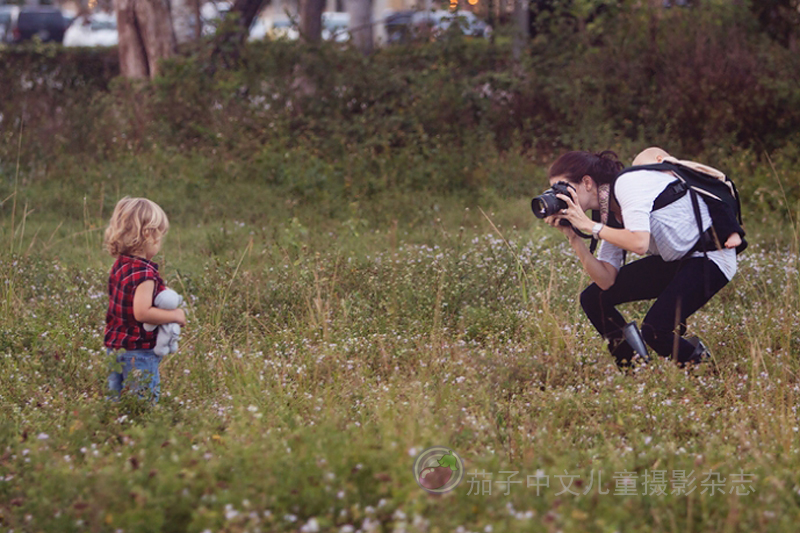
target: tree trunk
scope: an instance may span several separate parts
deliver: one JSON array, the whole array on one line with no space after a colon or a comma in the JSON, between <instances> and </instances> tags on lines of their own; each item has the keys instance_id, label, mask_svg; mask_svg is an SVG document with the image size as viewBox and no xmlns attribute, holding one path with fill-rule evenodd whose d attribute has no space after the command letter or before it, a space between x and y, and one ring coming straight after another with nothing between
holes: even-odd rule
<instances>
[{"instance_id":1,"label":"tree trunk","mask_svg":"<svg viewBox=\"0 0 800 533\"><path fill-rule=\"evenodd\" d=\"M514 0L514 37L512 45L512 52L514 61L519 62L522 56L522 52L527 45L529 38L529 18L530 10L528 0Z\"/></svg>"},{"instance_id":2,"label":"tree trunk","mask_svg":"<svg viewBox=\"0 0 800 533\"><path fill-rule=\"evenodd\" d=\"M322 13L325 7L325 0L300 0L300 32L303 39L310 43L319 43L321 39L322 23Z\"/></svg>"},{"instance_id":3,"label":"tree trunk","mask_svg":"<svg viewBox=\"0 0 800 533\"><path fill-rule=\"evenodd\" d=\"M202 37L203 24L202 20L201 11L201 0L191 0L193 11L195 24L194 25L194 34L195 40L199 41Z\"/></svg>"},{"instance_id":4,"label":"tree trunk","mask_svg":"<svg viewBox=\"0 0 800 533\"><path fill-rule=\"evenodd\" d=\"M238 24L240 31L240 42L244 42L248 37L250 27L263 6L269 3L269 0L236 0L233 5L230 12L239 14Z\"/></svg>"},{"instance_id":5,"label":"tree trunk","mask_svg":"<svg viewBox=\"0 0 800 533\"><path fill-rule=\"evenodd\" d=\"M228 69L237 62L240 56L241 48L249 35L249 29L253 21L260 11L263 5L267 4L270 0L236 0L226 18L237 15L236 26L232 28L226 24L222 23L222 31L217 32L208 71L211 76L215 73L220 63Z\"/></svg>"},{"instance_id":6,"label":"tree trunk","mask_svg":"<svg viewBox=\"0 0 800 533\"><path fill-rule=\"evenodd\" d=\"M373 0L348 0L347 5L347 9L350 16L349 27L352 42L357 49L366 55L373 51L373 37L372 14Z\"/></svg>"},{"instance_id":7,"label":"tree trunk","mask_svg":"<svg viewBox=\"0 0 800 533\"><path fill-rule=\"evenodd\" d=\"M158 74L158 61L173 56L176 46L169 6L167 0L117 0L116 4L119 41L118 49L120 60L120 71L122 76L130 78L155 78Z\"/></svg>"}]
</instances>

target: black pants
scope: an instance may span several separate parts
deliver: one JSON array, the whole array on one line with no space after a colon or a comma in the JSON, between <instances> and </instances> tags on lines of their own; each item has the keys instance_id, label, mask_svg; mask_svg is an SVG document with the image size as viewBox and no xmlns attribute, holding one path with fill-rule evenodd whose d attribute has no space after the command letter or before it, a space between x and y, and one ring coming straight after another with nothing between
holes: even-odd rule
<instances>
[{"instance_id":1,"label":"black pants","mask_svg":"<svg viewBox=\"0 0 800 533\"><path fill-rule=\"evenodd\" d=\"M674 356L679 363L689 362L694 351L694 345L681 337L685 332L687 318L700 308L729 281L721 271L712 261L703 257L694 257L680 261L666 262L658 256L649 256L624 266L619 270L614 285L607 290L601 290L594 282L581 293L581 304L586 314L594 326L609 343L609 349L616 358L618 363L623 365L631 360L634 352L623 339L622 329L627 322L614 306L622 303L657 298L642 322L641 331L645 341L660 356Z\"/></svg>"}]
</instances>

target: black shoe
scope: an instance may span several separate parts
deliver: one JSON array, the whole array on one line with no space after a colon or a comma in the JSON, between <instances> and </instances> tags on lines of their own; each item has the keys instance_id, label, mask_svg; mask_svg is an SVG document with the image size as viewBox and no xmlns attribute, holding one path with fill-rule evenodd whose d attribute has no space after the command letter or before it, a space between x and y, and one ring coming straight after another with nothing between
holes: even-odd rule
<instances>
[{"instance_id":1,"label":"black shoe","mask_svg":"<svg viewBox=\"0 0 800 533\"><path fill-rule=\"evenodd\" d=\"M607 349L614 358L618 368L623 371L632 367L632 361L635 355L629 344L623 338L614 338L608 340Z\"/></svg>"},{"instance_id":2,"label":"black shoe","mask_svg":"<svg viewBox=\"0 0 800 533\"><path fill-rule=\"evenodd\" d=\"M715 361L706 345L696 336L685 339L695 347L695 349L690 359L683 367L694 369L698 369L705 366L709 366L715 373L717 369Z\"/></svg>"}]
</instances>

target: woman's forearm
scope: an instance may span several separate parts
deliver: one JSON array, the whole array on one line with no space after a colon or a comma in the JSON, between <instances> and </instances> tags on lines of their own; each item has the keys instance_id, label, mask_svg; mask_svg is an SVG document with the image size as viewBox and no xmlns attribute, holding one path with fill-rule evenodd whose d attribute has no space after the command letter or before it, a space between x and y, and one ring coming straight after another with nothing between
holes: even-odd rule
<instances>
[{"instance_id":1,"label":"woman's forearm","mask_svg":"<svg viewBox=\"0 0 800 533\"><path fill-rule=\"evenodd\" d=\"M623 228L619 229L604 225L598 234L601 239L623 249L643 256L648 251L650 242L650 232L646 231L632 231ZM576 228L585 233L592 233L596 222L591 220L580 208L574 207L574 202L571 202L569 211L563 216ZM566 198L563 194L560 198Z\"/></svg>"},{"instance_id":2,"label":"woman's forearm","mask_svg":"<svg viewBox=\"0 0 800 533\"><path fill-rule=\"evenodd\" d=\"M639 231L635 232L625 229L617 229L605 225L598 234L603 240L620 248L643 256L648 251L650 243L650 233L645 231Z\"/></svg>"},{"instance_id":3,"label":"woman's forearm","mask_svg":"<svg viewBox=\"0 0 800 533\"><path fill-rule=\"evenodd\" d=\"M617 275L617 271L611 264L598 260L590 251L583 240L579 236L575 235L569 237L570 244L575 252L588 275L601 289L606 290L614 284Z\"/></svg>"}]
</instances>

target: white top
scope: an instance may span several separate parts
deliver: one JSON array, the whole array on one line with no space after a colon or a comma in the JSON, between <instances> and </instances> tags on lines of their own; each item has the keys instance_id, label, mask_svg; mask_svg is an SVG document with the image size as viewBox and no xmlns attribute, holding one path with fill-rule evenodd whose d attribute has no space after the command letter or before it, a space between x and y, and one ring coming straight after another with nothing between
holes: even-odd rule
<instances>
[{"instance_id":1,"label":"white top","mask_svg":"<svg viewBox=\"0 0 800 533\"><path fill-rule=\"evenodd\" d=\"M641 170L626 173L618 178L614 187L614 192L621 209L623 226L630 231L650 231L649 253L660 256L666 261L674 261L683 258L698 241L699 233L690 195L686 194L676 201L656 211L652 210L654 201L665 188L677 178L667 172L650 170ZM737 269L737 261L735 249L708 251L708 258L718 266L728 280L732 279ZM598 253L598 259L610 264L617 270L621 267L624 250L603 240ZM704 232L712 224L706 204L701 200L699 204ZM703 256L703 252L694 252L691 257Z\"/></svg>"}]
</instances>

